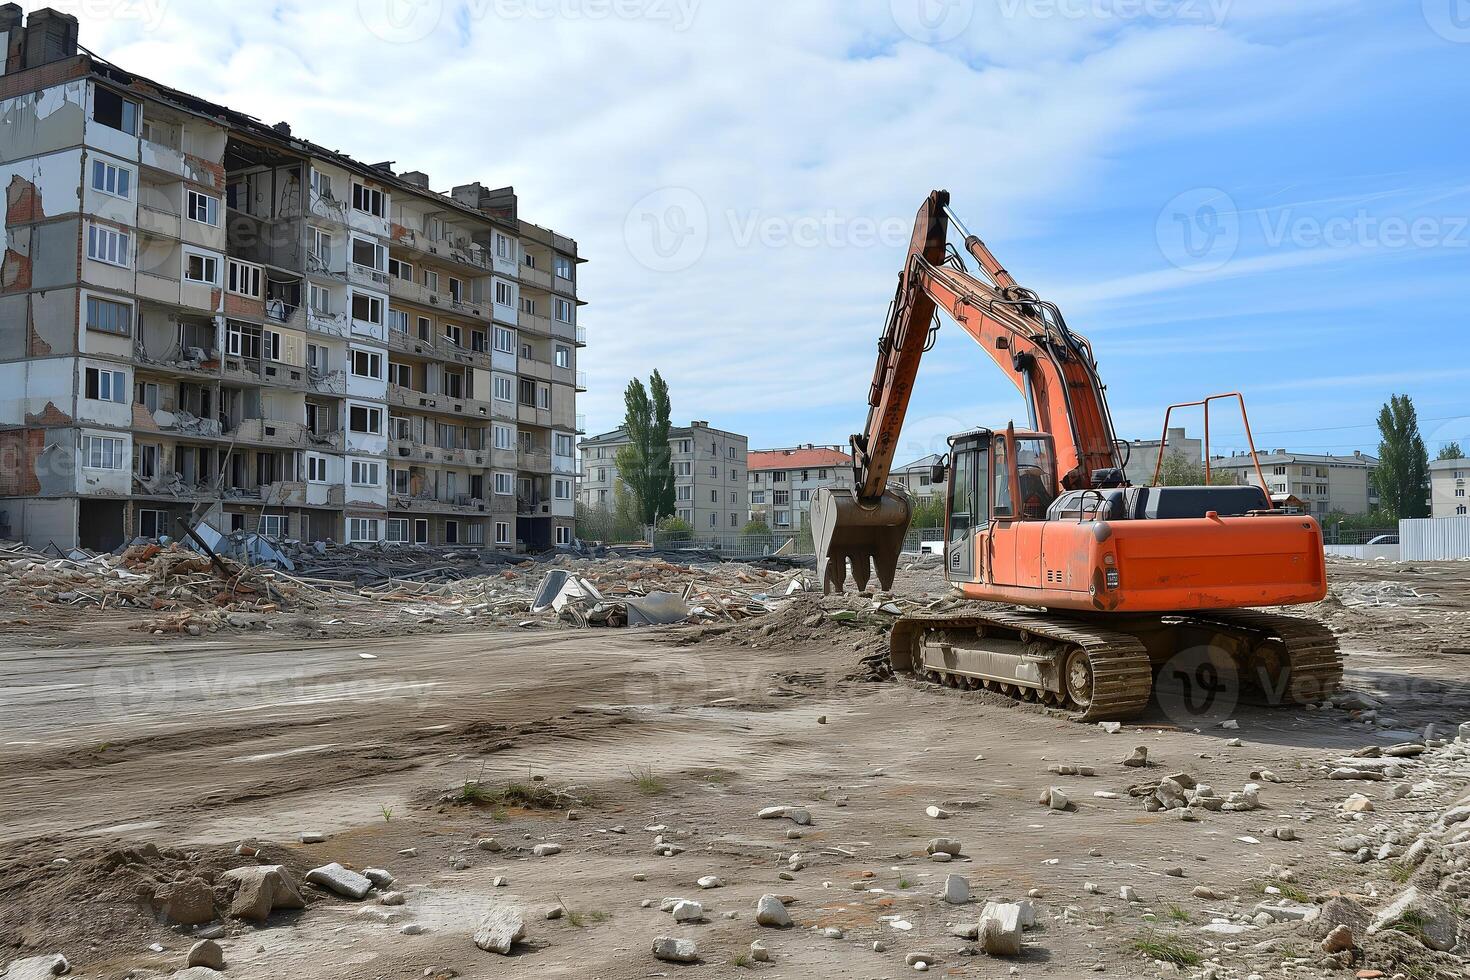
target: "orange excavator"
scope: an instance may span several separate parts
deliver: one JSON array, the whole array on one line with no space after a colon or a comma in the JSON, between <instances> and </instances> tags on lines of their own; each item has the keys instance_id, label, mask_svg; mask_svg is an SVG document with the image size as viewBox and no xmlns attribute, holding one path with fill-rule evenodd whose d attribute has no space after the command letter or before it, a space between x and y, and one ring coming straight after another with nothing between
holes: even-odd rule
<instances>
[{"instance_id":1,"label":"orange excavator","mask_svg":"<svg viewBox=\"0 0 1470 980\"><path fill-rule=\"evenodd\" d=\"M852 437L855 488L821 488L809 511L824 592L843 591L849 566L858 589L865 589L874 570L883 589L891 589L913 509L906 491L888 479L921 357L932 346L940 309L972 337L1020 391L1029 417L1027 428L977 429L948 438L949 452L932 476L948 484L944 555L947 579L966 602L940 613L904 615L890 631L892 669L953 687L984 688L1069 711L1079 721L1121 720L1136 716L1149 702L1155 676L1167 665L1181 684L1231 671L1237 691L1278 704L1320 700L1336 692L1342 673L1341 651L1331 631L1315 622L1261 609L1321 600L1327 592L1321 529L1313 518L1274 504L1262 485L1132 486L1125 477L1127 443L1117 441L1090 342L1068 328L1058 308L1020 285L950 210L947 191L933 191L920 211L880 343L865 430ZM948 238L952 224L978 269L974 275Z\"/></svg>"}]
</instances>

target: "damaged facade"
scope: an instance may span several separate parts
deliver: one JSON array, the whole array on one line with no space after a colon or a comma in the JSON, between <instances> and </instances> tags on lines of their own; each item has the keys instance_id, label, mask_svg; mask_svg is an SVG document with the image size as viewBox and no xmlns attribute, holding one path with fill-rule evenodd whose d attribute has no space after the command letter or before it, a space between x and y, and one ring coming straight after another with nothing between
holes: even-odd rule
<instances>
[{"instance_id":1,"label":"damaged facade","mask_svg":"<svg viewBox=\"0 0 1470 980\"><path fill-rule=\"evenodd\" d=\"M0 184L6 196L0 252L0 447L4 452L1 534L39 545L112 549L135 536L178 535L177 517L202 517L222 531L255 531L282 538L538 549L571 542L574 516L577 359L585 337L577 325L576 242L520 219L514 189L466 185L436 194L425 174L358 162L245 116L153 83L78 51L76 19L50 10L34 11L24 25L18 4L0 5Z\"/></svg>"}]
</instances>

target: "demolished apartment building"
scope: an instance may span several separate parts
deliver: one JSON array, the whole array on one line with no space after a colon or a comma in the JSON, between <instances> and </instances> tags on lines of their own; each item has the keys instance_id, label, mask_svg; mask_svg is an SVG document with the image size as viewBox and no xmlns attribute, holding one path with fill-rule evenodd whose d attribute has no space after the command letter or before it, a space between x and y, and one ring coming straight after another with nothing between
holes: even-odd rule
<instances>
[{"instance_id":1,"label":"demolished apartment building","mask_svg":"<svg viewBox=\"0 0 1470 980\"><path fill-rule=\"evenodd\" d=\"M0 282L0 446L4 453L0 533L33 544L110 550L138 535L179 534L175 519L192 512L225 532L241 530L309 541L408 542L537 550L573 540L578 393L585 388L575 364L585 336L577 324L576 241L519 219L515 191L470 184L437 194L424 173L395 173L388 164L367 165L244 115L144 79L79 50L76 19L46 8L28 16L14 3L0 6L0 180L7 194Z\"/></svg>"}]
</instances>

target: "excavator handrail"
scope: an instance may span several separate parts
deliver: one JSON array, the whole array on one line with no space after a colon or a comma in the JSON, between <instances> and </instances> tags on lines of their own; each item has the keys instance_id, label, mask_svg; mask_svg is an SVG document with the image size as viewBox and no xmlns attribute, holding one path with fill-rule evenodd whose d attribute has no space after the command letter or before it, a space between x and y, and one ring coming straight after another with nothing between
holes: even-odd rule
<instances>
[{"instance_id":1,"label":"excavator handrail","mask_svg":"<svg viewBox=\"0 0 1470 980\"><path fill-rule=\"evenodd\" d=\"M1209 484L1211 477L1210 426L1210 405L1212 401L1233 398L1238 402L1253 465L1267 499L1268 507L1274 510L1275 506L1258 457L1243 396L1240 392L1228 392L1208 396L1198 401L1173 404L1166 408L1163 429L1153 482L1156 486L1161 476L1164 457L1167 447L1169 424L1173 409L1202 406L1204 437L1203 451L1205 482Z\"/></svg>"}]
</instances>

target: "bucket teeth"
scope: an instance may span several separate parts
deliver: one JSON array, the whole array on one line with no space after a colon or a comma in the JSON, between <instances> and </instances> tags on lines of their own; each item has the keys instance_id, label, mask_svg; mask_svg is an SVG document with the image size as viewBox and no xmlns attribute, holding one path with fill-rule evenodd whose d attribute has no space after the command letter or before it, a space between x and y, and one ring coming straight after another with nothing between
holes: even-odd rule
<instances>
[{"instance_id":1,"label":"bucket teeth","mask_svg":"<svg viewBox=\"0 0 1470 980\"><path fill-rule=\"evenodd\" d=\"M843 592L850 564L853 581L859 591L866 590L875 572L882 590L891 590L911 514L911 505L906 493L895 486L871 504L860 501L850 489L820 488L813 497L810 518L817 555L818 571L825 593Z\"/></svg>"}]
</instances>

